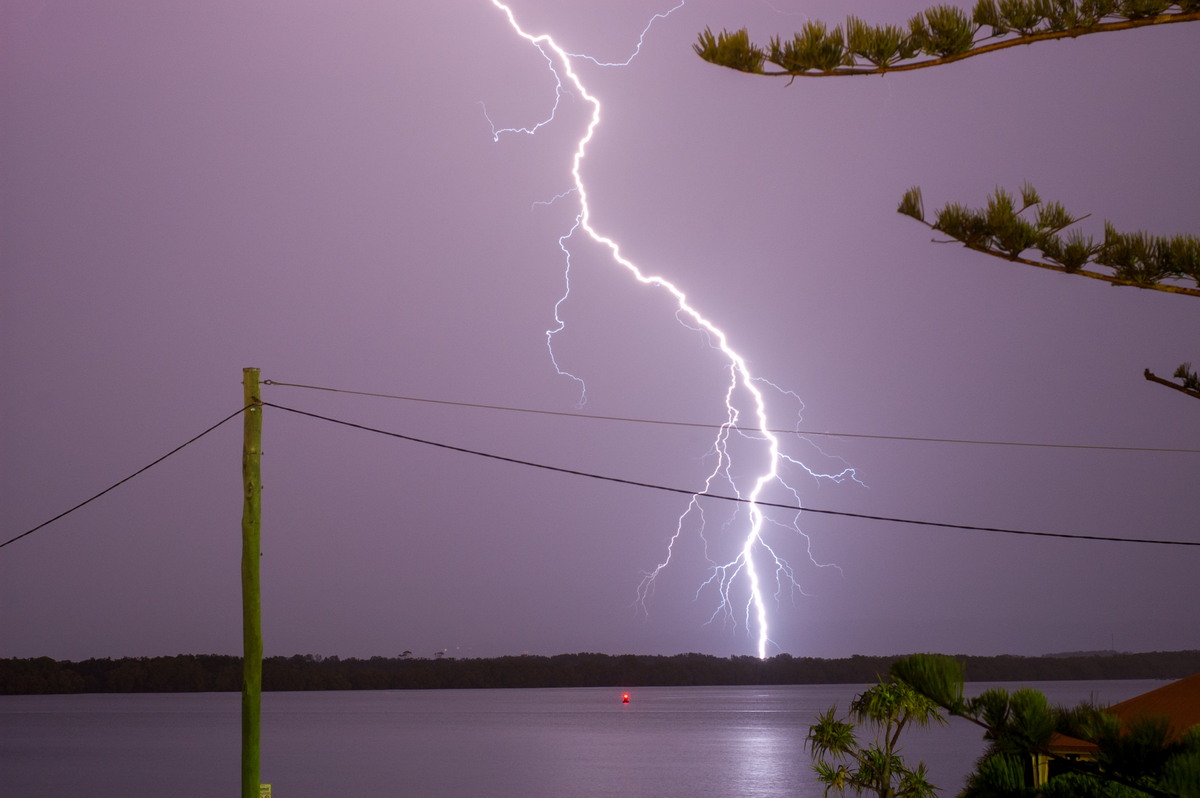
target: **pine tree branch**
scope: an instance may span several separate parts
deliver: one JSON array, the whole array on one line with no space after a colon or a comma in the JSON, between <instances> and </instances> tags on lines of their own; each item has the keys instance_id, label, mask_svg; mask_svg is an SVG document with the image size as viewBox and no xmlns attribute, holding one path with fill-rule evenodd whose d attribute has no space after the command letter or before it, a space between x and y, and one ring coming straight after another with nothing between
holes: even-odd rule
<instances>
[{"instance_id":1,"label":"pine tree branch","mask_svg":"<svg viewBox=\"0 0 1200 798\"><path fill-rule=\"evenodd\" d=\"M1012 256L983 246L975 245L955 239L946 240L930 239L934 243L961 243L965 248L1004 260L1067 274L1086 277L1106 282L1116 286L1122 286L1153 290L1190 296L1200 297L1200 289L1161 283L1143 283L1122 279L1113 275L1081 269L1070 270L1063 266L1049 262L1017 256ZM938 230L933 224L923 220L917 220L931 229Z\"/></svg>"},{"instance_id":2,"label":"pine tree branch","mask_svg":"<svg viewBox=\"0 0 1200 798\"><path fill-rule=\"evenodd\" d=\"M733 33L723 32L715 37L707 30L708 39L703 35L694 49L700 57L711 63L748 73L774 77L821 77L867 75L877 75L921 69L953 63L981 55L1037 42L1077 37L1091 34L1117 31L1182 22L1200 21L1200 10L1192 9L1152 16L1075 26L1059 30L1042 30L987 44L979 44L964 51L901 64L888 63L869 66L857 65L852 54L847 54L851 64L832 67L818 68L767 70L762 67L767 58L764 49L749 43L748 36L744 30ZM746 43L744 48L730 47L728 43L734 36ZM725 44L719 53L714 45L718 40ZM841 41L841 27L831 32Z\"/></svg>"},{"instance_id":3,"label":"pine tree branch","mask_svg":"<svg viewBox=\"0 0 1200 798\"><path fill-rule=\"evenodd\" d=\"M1200 399L1200 391L1193 390L1160 377L1152 373L1149 369L1144 369L1144 375L1147 380L1172 388L1196 399Z\"/></svg>"},{"instance_id":4,"label":"pine tree branch","mask_svg":"<svg viewBox=\"0 0 1200 798\"><path fill-rule=\"evenodd\" d=\"M1200 297L1200 289L1159 282L1164 278L1190 277L1200 283L1197 259L1200 240L1190 236L1154 239L1143 233L1121 234L1106 222L1105 244L1097 246L1077 235L1074 243L1064 247L1057 236L1062 229L1086 217L1072 217L1056 202L1039 212L1036 225L1020 216L1042 202L1035 189L1027 181L1022 187L1022 207L1016 209L1011 195L998 187L990 199L986 209L972 210L957 204L947 204L932 223L925 219L922 194L919 187L909 188L896 210L936 231L950 235L950 240L933 239L934 243L960 243L966 248L1002 259L1049 270L1097 279L1111 284ZM1200 398L1200 377L1187 362L1178 367L1173 376L1183 384L1159 378L1147 369L1144 373L1146 379L1175 389L1195 398ZM1041 250L1048 260L1036 260L1019 256L1024 249ZM1115 270L1113 274L1090 271L1081 267L1092 262ZM1120 273L1133 274L1143 279L1133 280L1120 277ZM1077 251L1067 255L1073 245Z\"/></svg>"},{"instance_id":5,"label":"pine tree branch","mask_svg":"<svg viewBox=\"0 0 1200 798\"><path fill-rule=\"evenodd\" d=\"M1076 260L1065 260L1057 232L1087 216L1071 217L1059 206L1059 216L1039 217L1052 220L1040 227L1025 221L1020 214L1039 203L1026 202L1018 211L1011 207L1011 198L1001 189L997 189L986 209L972 210L956 204L948 204L939 212L934 223L926 220L919 186L905 193L897 209L899 213L909 216L932 230L949 235L951 241L934 239L935 244L957 242L969 249L1009 261L1053 271L1096 279L1115 285L1200 297L1200 288L1161 282L1162 278L1175 279L1187 277L1200 282L1200 275L1195 270L1195 250L1198 243L1194 236L1179 239L1192 253L1190 262L1180 257L1170 263L1171 251L1160 241L1158 247L1146 245L1148 237L1141 233L1129 235L1119 233L1106 223L1106 242L1098 246L1086 245ZM1139 263L1149 275L1139 280L1120 276L1121 268L1108 259L1118 244L1125 245L1129 240L1142 243ZM1020 256L1024 249L1041 250L1049 258L1039 260ZM1113 274L1081 268L1090 263L1115 269ZM1037 200L1034 189L1026 183L1022 190ZM1004 245L1009 239L1019 242L1010 246ZM1063 258L1063 263L1052 262Z\"/></svg>"}]
</instances>

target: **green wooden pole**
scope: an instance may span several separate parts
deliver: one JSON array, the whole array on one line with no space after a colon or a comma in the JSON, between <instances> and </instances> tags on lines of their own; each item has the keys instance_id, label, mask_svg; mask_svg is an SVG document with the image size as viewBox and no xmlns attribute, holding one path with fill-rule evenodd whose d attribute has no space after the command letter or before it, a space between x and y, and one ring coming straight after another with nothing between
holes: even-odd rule
<instances>
[{"instance_id":1,"label":"green wooden pole","mask_svg":"<svg viewBox=\"0 0 1200 798\"><path fill-rule=\"evenodd\" d=\"M262 643L260 582L261 482L260 475L262 411L258 368L243 368L244 401L244 442L242 463L244 490L242 529L243 648L244 654L242 692L242 723L241 798L258 798L260 781L260 744Z\"/></svg>"}]
</instances>

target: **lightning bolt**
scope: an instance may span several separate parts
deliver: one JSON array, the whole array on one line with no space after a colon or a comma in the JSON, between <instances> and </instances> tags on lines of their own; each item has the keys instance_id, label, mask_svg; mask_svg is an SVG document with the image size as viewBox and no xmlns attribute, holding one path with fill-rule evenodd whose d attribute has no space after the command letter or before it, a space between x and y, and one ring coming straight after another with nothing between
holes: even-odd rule
<instances>
[{"instance_id":1,"label":"lightning bolt","mask_svg":"<svg viewBox=\"0 0 1200 798\"><path fill-rule=\"evenodd\" d=\"M581 58L599 66L626 66L637 56L652 25L685 5L683 0L667 12L656 14L644 28L633 55L622 62L602 62L589 56L568 52L548 34L530 34L522 28L510 7L500 0L491 0L493 6L504 14L515 33L535 47L544 58L555 81L554 104L546 118L528 127L498 129L483 107L495 142L510 134L533 135L553 121L568 87L592 108L589 121L577 144L571 163L572 187L548 202L575 197L579 209L574 225L558 240L566 258L566 292L554 307L555 328L547 331L547 343L555 370L581 384L580 404L586 400L586 389L581 378L563 370L554 358L553 337L565 327L558 310L570 294L570 239L580 231L607 250L613 263L627 271L639 283L667 292L676 304L676 317L686 326L701 331L726 360L729 376L724 398L725 420L718 430L711 451L716 460L702 490L692 497L668 542L664 559L644 575L636 595L643 609L659 574L669 566L676 545L695 515L707 553L709 547L700 499L719 482L731 485L739 497L746 500L747 526L735 556L723 563L709 557L711 573L697 590L697 597L707 588L715 589L719 600L710 621L721 619L736 623L740 615L748 633L756 636L758 657L765 658L771 643L765 585L772 580L777 601L786 590L803 592L792 567L772 546L764 534L769 520L760 505L769 486L778 485L800 503L799 493L785 482L780 471L786 464L799 466L812 477L836 480L858 479L849 466L836 473L818 473L782 452L779 438L769 423L765 390L776 390L799 401L796 396L753 374L743 356L732 346L726 333L698 311L680 288L661 275L649 274L622 254L619 244L594 226L582 169L587 150L601 122L601 102L587 90L572 63ZM752 445L763 462L747 491L737 489L734 471L734 443ZM787 527L806 538L810 560L819 567L836 567L813 559L809 538L798 528L798 513ZM745 580L748 597L739 608L734 596L734 586Z\"/></svg>"}]
</instances>

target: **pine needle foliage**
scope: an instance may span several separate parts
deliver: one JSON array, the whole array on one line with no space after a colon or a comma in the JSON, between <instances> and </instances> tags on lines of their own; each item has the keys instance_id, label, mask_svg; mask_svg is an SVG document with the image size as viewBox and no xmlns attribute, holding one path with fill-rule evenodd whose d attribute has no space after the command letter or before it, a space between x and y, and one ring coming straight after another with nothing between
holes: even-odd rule
<instances>
[{"instance_id":1,"label":"pine needle foliage","mask_svg":"<svg viewBox=\"0 0 1200 798\"><path fill-rule=\"evenodd\" d=\"M784 42L777 36L771 40L767 60L789 71L819 70L827 72L853 63L853 56L845 45L842 29L838 27L828 32L824 23L817 21L809 21L800 33L795 34L792 40Z\"/></svg>"},{"instance_id":2,"label":"pine needle foliage","mask_svg":"<svg viewBox=\"0 0 1200 798\"><path fill-rule=\"evenodd\" d=\"M963 54L972 47L977 28L959 7L947 5L938 5L925 10L910 19L909 24L909 35L912 47L918 51L944 58Z\"/></svg>"},{"instance_id":3,"label":"pine needle foliage","mask_svg":"<svg viewBox=\"0 0 1200 798\"><path fill-rule=\"evenodd\" d=\"M1142 231L1122 233L1109 221L1104 222L1105 238L1099 243L1078 229L1063 231L1085 217L1072 215L1060 202L1043 202L1035 188L1028 181L1020 188L1020 205L1010 192L997 186L983 208L977 209L952 201L936 212L932 222L926 220L921 189L913 186L904 193L896 211L913 218L973 250L1028 265L1098 279L1119 286L1128 286L1200 297L1200 237L1192 235L1155 236ZM1178 367L1174 374L1177 383L1161 380L1146 369L1146 378L1181 390L1200 399L1200 378L1187 362Z\"/></svg>"},{"instance_id":4,"label":"pine needle foliage","mask_svg":"<svg viewBox=\"0 0 1200 798\"><path fill-rule=\"evenodd\" d=\"M1200 0L977 0L970 14L953 5L933 5L910 18L906 26L874 25L850 14L843 25L830 28L821 21L810 21L788 41L775 35L766 49L753 44L747 29L715 33L707 27L692 49L705 61L748 73L773 76L810 77L882 74L931 67L1029 43L1170 23L1200 21ZM1011 194L998 188L982 210L951 202L938 211L933 222L927 222L919 187L906 191L897 210L949 236L969 248L1014 261L1127 286L1200 296L1200 239L1192 235L1152 236L1144 232L1120 233L1107 221L1102 243L1076 229L1065 230L1083 217L1073 217L1059 202L1044 203L1028 183L1022 186L1020 208ZM1175 371L1176 384L1162 379L1145 369L1144 377L1200 399L1200 379L1187 363ZM1031 250L1041 254L1035 259L1024 255Z\"/></svg>"},{"instance_id":5,"label":"pine needle foliage","mask_svg":"<svg viewBox=\"0 0 1200 798\"><path fill-rule=\"evenodd\" d=\"M976 209L956 202L948 203L936 212L932 222L926 220L921 189L914 187L905 192L897 208L898 212L913 218L974 250L1027 264L1104 280L1113 284L1200 296L1200 237L1192 235L1156 236L1144 232L1122 233L1110 222L1105 222L1105 239L1098 243L1077 230L1063 235L1064 229L1087 217L1073 215L1059 202L1043 202L1035 187L1027 182L1020 189L1020 200L1004 188L998 186L987 199L984 207ZM1040 252L1040 260L1022 256L1029 251Z\"/></svg>"},{"instance_id":6,"label":"pine needle foliage","mask_svg":"<svg viewBox=\"0 0 1200 798\"><path fill-rule=\"evenodd\" d=\"M1200 392L1200 375L1192 369L1191 363L1182 363L1176 370L1173 375L1175 379L1180 380L1184 388L1191 391Z\"/></svg>"},{"instance_id":7,"label":"pine needle foliage","mask_svg":"<svg viewBox=\"0 0 1200 798\"><path fill-rule=\"evenodd\" d=\"M693 48L704 61L753 74L797 76L820 76L874 74L932 66L1022 44L1150 25L1200 20L1200 0L983 0L977 1L970 14L957 6L941 4L929 7L910 18L906 26L870 24L851 14L843 24L831 28L824 22L810 21L789 40L775 35L766 48L753 44L746 29L716 33L706 28ZM767 71L767 62L780 68L776 71Z\"/></svg>"},{"instance_id":8,"label":"pine needle foliage","mask_svg":"<svg viewBox=\"0 0 1200 798\"><path fill-rule=\"evenodd\" d=\"M702 59L748 73L759 74L763 73L764 51L751 43L748 31L744 29L732 32L724 31L714 35L710 28L706 28L693 48Z\"/></svg>"},{"instance_id":9,"label":"pine needle foliage","mask_svg":"<svg viewBox=\"0 0 1200 798\"><path fill-rule=\"evenodd\" d=\"M856 16L847 16L845 27L847 48L852 59L862 59L878 67L887 67L900 60L913 58L917 53L914 45L903 28L895 25L872 26Z\"/></svg>"}]
</instances>

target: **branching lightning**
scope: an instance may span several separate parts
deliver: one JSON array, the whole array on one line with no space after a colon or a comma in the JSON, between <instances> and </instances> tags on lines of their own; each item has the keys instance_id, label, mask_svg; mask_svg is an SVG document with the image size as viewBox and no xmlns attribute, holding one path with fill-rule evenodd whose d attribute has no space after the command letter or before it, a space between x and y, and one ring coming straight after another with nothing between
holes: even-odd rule
<instances>
[{"instance_id":1,"label":"branching lightning","mask_svg":"<svg viewBox=\"0 0 1200 798\"><path fill-rule=\"evenodd\" d=\"M852 467L830 474L818 473L782 452L780 441L769 422L765 390L775 390L799 398L752 373L745 359L731 344L726 333L690 304L685 293L665 277L647 273L622 253L617 241L594 228L583 171L587 150L601 121L601 102L589 92L572 65L575 60L586 60L599 66L626 66L637 56L652 25L685 5L683 0L670 10L655 15L643 30L634 53L623 62L603 62L589 56L567 52L549 34L531 35L520 26L513 11L500 0L491 0L517 34L535 47L546 61L555 83L553 107L546 118L528 127L498 129L485 110L495 142L509 134L533 135L554 120L567 87L591 107L590 119L574 150L571 167L572 187L549 201L554 202L572 196L578 199L578 213L573 227L558 239L566 260L565 293L554 306L555 328L547 331L547 343L556 371L580 383L580 404L587 399L583 380L561 368L554 356L553 337L566 327L558 311L570 293L571 253L567 242L579 231L607 250L612 261L640 283L669 293L676 305L676 316L683 325L702 331L727 362L728 382L724 395L725 421L716 434L711 451L716 461L701 490L690 501L667 544L665 556L654 568L646 572L636 594L643 608L660 573L669 566L677 543L692 519L697 520L707 556L709 547L700 500L718 481L730 484L740 497L748 499L746 528L735 556L723 563L709 555L711 573L697 590L697 596L707 589L717 592L717 606L709 620L741 622L757 640L757 656L765 659L771 642L765 592L773 582L776 601L791 592L803 592L792 566L774 549L765 535L768 524L778 524L808 539L799 529L797 517L787 525L768 519L759 503L770 485L780 487L799 501L799 493L785 482L780 470L786 465L796 465L813 477L836 480L857 479ZM760 463L747 491L736 485L734 443L753 445ZM749 597L738 607L733 590L744 579ZM835 567L812 560L819 567Z\"/></svg>"}]
</instances>

